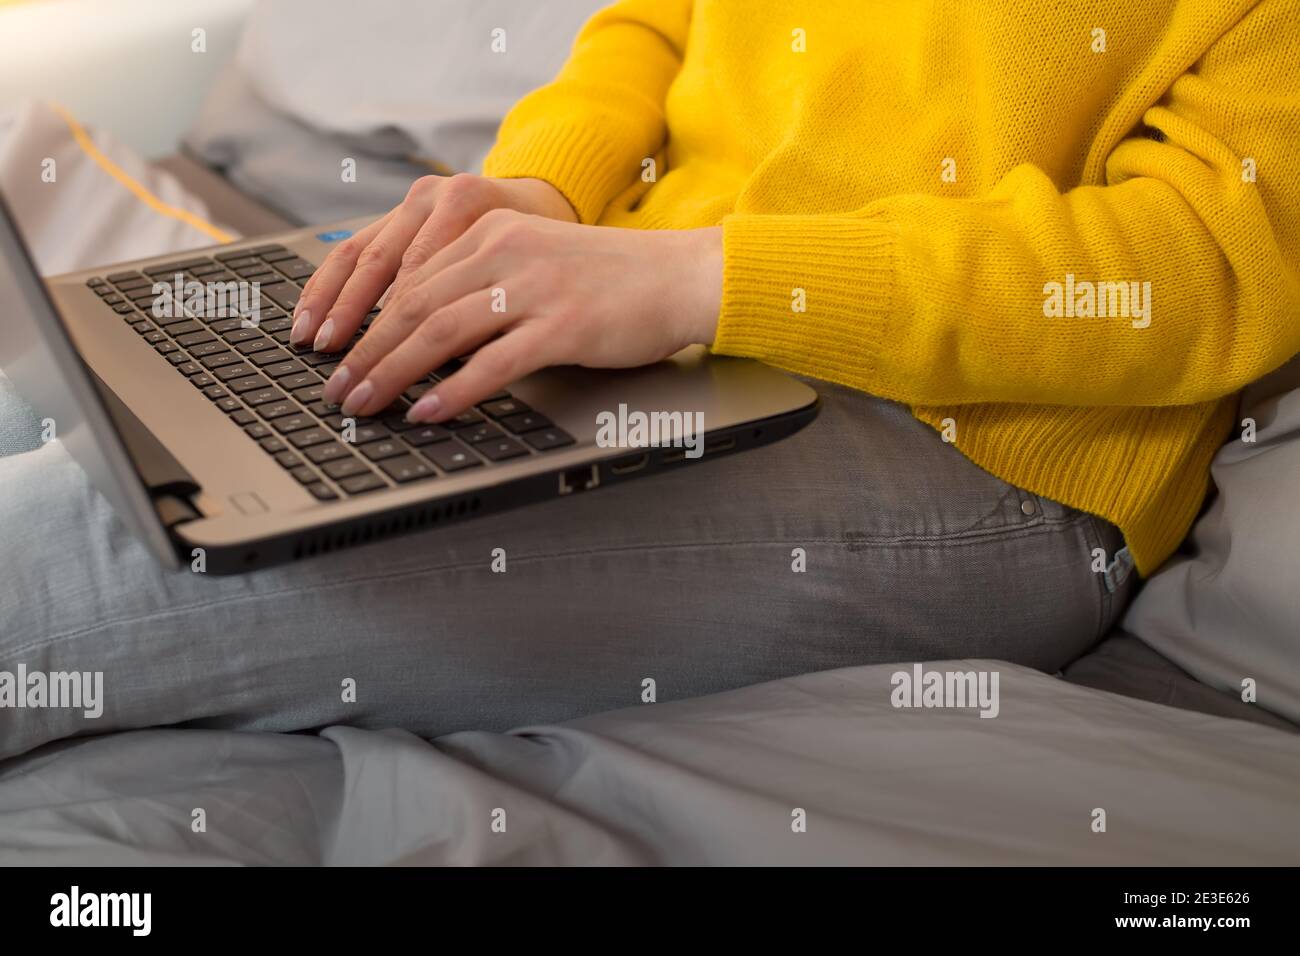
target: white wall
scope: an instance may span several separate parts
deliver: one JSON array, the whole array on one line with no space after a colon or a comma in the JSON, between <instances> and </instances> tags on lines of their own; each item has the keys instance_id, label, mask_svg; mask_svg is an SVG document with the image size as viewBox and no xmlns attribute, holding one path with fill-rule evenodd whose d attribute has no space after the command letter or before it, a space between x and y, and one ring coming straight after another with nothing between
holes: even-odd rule
<instances>
[{"instance_id":1,"label":"white wall","mask_svg":"<svg viewBox=\"0 0 1300 956\"><path fill-rule=\"evenodd\" d=\"M108 128L120 139L151 159L171 152L190 123L214 75L232 57L243 18L254 0L36 0L14 6L0 6L0 112L27 97L58 101L86 123ZM191 52L192 30L206 29L207 53Z\"/></svg>"}]
</instances>

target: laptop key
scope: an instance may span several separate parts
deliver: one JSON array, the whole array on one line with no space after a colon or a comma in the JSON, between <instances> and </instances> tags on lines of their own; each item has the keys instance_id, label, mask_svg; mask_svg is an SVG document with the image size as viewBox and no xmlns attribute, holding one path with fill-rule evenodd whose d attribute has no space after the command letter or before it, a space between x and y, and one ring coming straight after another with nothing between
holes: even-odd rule
<instances>
[{"instance_id":1,"label":"laptop key","mask_svg":"<svg viewBox=\"0 0 1300 956\"><path fill-rule=\"evenodd\" d=\"M320 381L320 377L311 372L303 371L280 378L277 382L279 387L289 390L307 387ZM295 363L298 367L301 368L300 363Z\"/></svg>"},{"instance_id":2,"label":"laptop key","mask_svg":"<svg viewBox=\"0 0 1300 956\"><path fill-rule=\"evenodd\" d=\"M291 313L296 306L301 296L302 290L292 283L285 281L261 286L259 291L262 297L268 299L280 308Z\"/></svg>"},{"instance_id":3,"label":"laptop key","mask_svg":"<svg viewBox=\"0 0 1300 956\"><path fill-rule=\"evenodd\" d=\"M553 427L553 422L545 416L535 412L527 412L509 416L500 420L500 424L514 434L523 434L545 428Z\"/></svg>"},{"instance_id":4,"label":"laptop key","mask_svg":"<svg viewBox=\"0 0 1300 956\"><path fill-rule=\"evenodd\" d=\"M219 385L213 385L203 389L203 394L209 399L214 401L228 397L229 393Z\"/></svg>"},{"instance_id":5,"label":"laptop key","mask_svg":"<svg viewBox=\"0 0 1300 956\"><path fill-rule=\"evenodd\" d=\"M204 373L199 374L188 379L196 388L203 389L215 384L216 380L210 374Z\"/></svg>"},{"instance_id":6,"label":"laptop key","mask_svg":"<svg viewBox=\"0 0 1300 956\"><path fill-rule=\"evenodd\" d=\"M300 465L290 470L290 474L303 485L315 484L318 480L316 473L309 467L305 465Z\"/></svg>"},{"instance_id":7,"label":"laptop key","mask_svg":"<svg viewBox=\"0 0 1300 956\"><path fill-rule=\"evenodd\" d=\"M486 414L495 419L500 419L526 412L532 411L531 407L517 399L512 398L502 400L485 402L480 407Z\"/></svg>"},{"instance_id":8,"label":"laptop key","mask_svg":"<svg viewBox=\"0 0 1300 956\"><path fill-rule=\"evenodd\" d=\"M354 419L356 424L353 444L360 445L385 439L391 439L392 435L387 429L380 425L368 423L370 419Z\"/></svg>"},{"instance_id":9,"label":"laptop key","mask_svg":"<svg viewBox=\"0 0 1300 956\"><path fill-rule=\"evenodd\" d=\"M276 262L287 259L295 258L296 254L282 247L269 252L261 252L257 253L262 259L268 262Z\"/></svg>"},{"instance_id":10,"label":"laptop key","mask_svg":"<svg viewBox=\"0 0 1300 956\"><path fill-rule=\"evenodd\" d=\"M217 407L223 411L229 413L233 412L242 408L241 403L236 399L232 397L225 397L216 402Z\"/></svg>"},{"instance_id":11,"label":"laptop key","mask_svg":"<svg viewBox=\"0 0 1300 956\"><path fill-rule=\"evenodd\" d=\"M318 482L305 487L313 496L322 501L332 501L338 499L338 495L330 488L322 482Z\"/></svg>"},{"instance_id":12,"label":"laptop key","mask_svg":"<svg viewBox=\"0 0 1300 956\"><path fill-rule=\"evenodd\" d=\"M240 357L227 352L225 344L219 341L215 341L192 347L189 351L192 356L201 359L223 353L231 354L229 361L238 361ZM206 361L203 364L208 367L214 367Z\"/></svg>"},{"instance_id":13,"label":"laptop key","mask_svg":"<svg viewBox=\"0 0 1300 956\"><path fill-rule=\"evenodd\" d=\"M155 349L159 354L166 355L179 351L179 347L173 343L162 341L155 344Z\"/></svg>"},{"instance_id":14,"label":"laptop key","mask_svg":"<svg viewBox=\"0 0 1300 956\"><path fill-rule=\"evenodd\" d=\"M344 479L339 485L349 494L359 494L387 487L386 483L375 474L366 474Z\"/></svg>"},{"instance_id":15,"label":"laptop key","mask_svg":"<svg viewBox=\"0 0 1300 956\"><path fill-rule=\"evenodd\" d=\"M272 436L271 430L266 424L259 422L254 422L250 424L245 422L244 432L254 439L258 440Z\"/></svg>"},{"instance_id":16,"label":"laptop key","mask_svg":"<svg viewBox=\"0 0 1300 956\"><path fill-rule=\"evenodd\" d=\"M276 349L275 342L265 338L260 338L240 343L236 346L236 350L242 354L248 355L269 349Z\"/></svg>"},{"instance_id":17,"label":"laptop key","mask_svg":"<svg viewBox=\"0 0 1300 956\"><path fill-rule=\"evenodd\" d=\"M282 361L264 364L261 368L262 373L272 378L279 380L280 387L290 390L319 382L317 378L313 376L309 377L307 381L296 384L287 384L290 376L294 377L306 370L298 360L289 359ZM258 358L267 353L260 353L254 358Z\"/></svg>"},{"instance_id":18,"label":"laptop key","mask_svg":"<svg viewBox=\"0 0 1300 956\"><path fill-rule=\"evenodd\" d=\"M463 429L458 432L458 437L471 444L475 444L503 436L502 430L492 424L484 422L478 425Z\"/></svg>"},{"instance_id":19,"label":"laptop key","mask_svg":"<svg viewBox=\"0 0 1300 956\"><path fill-rule=\"evenodd\" d=\"M404 432L418 427L417 423L412 423L406 419L406 411L403 409L387 415L382 418L382 423L393 432Z\"/></svg>"},{"instance_id":20,"label":"laptop key","mask_svg":"<svg viewBox=\"0 0 1300 956\"><path fill-rule=\"evenodd\" d=\"M132 279L145 278L139 272L133 271L128 271L107 275L108 282L115 283Z\"/></svg>"},{"instance_id":21,"label":"laptop key","mask_svg":"<svg viewBox=\"0 0 1300 956\"><path fill-rule=\"evenodd\" d=\"M410 454L385 460L379 463L380 468L394 480L399 483L405 483L424 478L434 477L436 474L432 466Z\"/></svg>"},{"instance_id":22,"label":"laptop key","mask_svg":"<svg viewBox=\"0 0 1300 956\"><path fill-rule=\"evenodd\" d=\"M221 381L225 382L249 376L256 375L256 369L245 363L239 363L226 365L216 369L214 373L216 378Z\"/></svg>"},{"instance_id":23,"label":"laptop key","mask_svg":"<svg viewBox=\"0 0 1300 956\"><path fill-rule=\"evenodd\" d=\"M252 375L231 380L226 383L227 387L237 395L271 386L270 380L260 375Z\"/></svg>"},{"instance_id":24,"label":"laptop key","mask_svg":"<svg viewBox=\"0 0 1300 956\"><path fill-rule=\"evenodd\" d=\"M452 433L440 426L430 425L416 428L402 433L401 437L409 444L418 448L450 439Z\"/></svg>"},{"instance_id":25,"label":"laptop key","mask_svg":"<svg viewBox=\"0 0 1300 956\"><path fill-rule=\"evenodd\" d=\"M257 407L257 412L263 419L271 421L287 415L299 414L302 410L295 402L283 400L264 404Z\"/></svg>"},{"instance_id":26,"label":"laptop key","mask_svg":"<svg viewBox=\"0 0 1300 956\"><path fill-rule=\"evenodd\" d=\"M547 429L531 432L522 436L524 441L539 451L543 451L574 444L573 437L561 429L553 427Z\"/></svg>"},{"instance_id":27,"label":"laptop key","mask_svg":"<svg viewBox=\"0 0 1300 956\"><path fill-rule=\"evenodd\" d=\"M350 452L346 446L337 442L313 446L307 450L306 455L314 463L321 464L338 459L351 456Z\"/></svg>"},{"instance_id":28,"label":"laptop key","mask_svg":"<svg viewBox=\"0 0 1300 956\"><path fill-rule=\"evenodd\" d=\"M170 335L174 337L202 331L206 331L203 325L193 320L189 320L176 323L168 323L167 330Z\"/></svg>"},{"instance_id":29,"label":"laptop key","mask_svg":"<svg viewBox=\"0 0 1300 956\"><path fill-rule=\"evenodd\" d=\"M333 440L332 434L323 428L316 427L292 433L288 436L291 444L300 449Z\"/></svg>"},{"instance_id":30,"label":"laptop key","mask_svg":"<svg viewBox=\"0 0 1300 956\"><path fill-rule=\"evenodd\" d=\"M232 412L229 417L236 424L242 426L248 426L254 424L261 424L256 422L256 417L249 411L243 410L241 405L239 410Z\"/></svg>"},{"instance_id":31,"label":"laptop key","mask_svg":"<svg viewBox=\"0 0 1300 956\"><path fill-rule=\"evenodd\" d=\"M241 396L246 404L252 406L256 406L267 403L284 400L287 397L278 389L271 387L245 393Z\"/></svg>"},{"instance_id":32,"label":"laptop key","mask_svg":"<svg viewBox=\"0 0 1300 956\"><path fill-rule=\"evenodd\" d=\"M245 250L246 254L261 257L274 253L286 251L284 246L276 244L268 244Z\"/></svg>"},{"instance_id":33,"label":"laptop key","mask_svg":"<svg viewBox=\"0 0 1300 956\"><path fill-rule=\"evenodd\" d=\"M203 369L199 364L192 361L187 361L176 366L178 371L182 374L188 377L193 375L202 373Z\"/></svg>"},{"instance_id":34,"label":"laptop key","mask_svg":"<svg viewBox=\"0 0 1300 956\"><path fill-rule=\"evenodd\" d=\"M242 328L242 320L235 318L225 318L212 321L209 325L210 330L218 335L223 336L232 330Z\"/></svg>"},{"instance_id":35,"label":"laptop key","mask_svg":"<svg viewBox=\"0 0 1300 956\"><path fill-rule=\"evenodd\" d=\"M200 331L181 336L177 338L177 342L184 347L188 348L210 342L215 341L215 337L210 333L206 331Z\"/></svg>"},{"instance_id":36,"label":"laptop key","mask_svg":"<svg viewBox=\"0 0 1300 956\"><path fill-rule=\"evenodd\" d=\"M278 464L287 469L291 469L301 465L301 460L291 450L286 450L276 454L275 458Z\"/></svg>"},{"instance_id":37,"label":"laptop key","mask_svg":"<svg viewBox=\"0 0 1300 956\"><path fill-rule=\"evenodd\" d=\"M368 458L373 461L379 461L386 458L395 457L406 453L406 449L392 439L372 442L368 444L357 446L359 450Z\"/></svg>"},{"instance_id":38,"label":"laptop key","mask_svg":"<svg viewBox=\"0 0 1300 956\"><path fill-rule=\"evenodd\" d=\"M204 267L211 264L211 260L204 258L193 258L187 260L165 263L146 268L141 271L150 276L166 275L179 272L183 273L192 269Z\"/></svg>"},{"instance_id":39,"label":"laptop key","mask_svg":"<svg viewBox=\"0 0 1300 956\"><path fill-rule=\"evenodd\" d=\"M443 471L450 473L470 468L482 466L482 461L463 446L455 442L443 442L421 449L421 453L428 458Z\"/></svg>"},{"instance_id":40,"label":"laptop key","mask_svg":"<svg viewBox=\"0 0 1300 956\"><path fill-rule=\"evenodd\" d=\"M403 397L414 403L434 386L430 383L423 382L412 385L403 392Z\"/></svg>"},{"instance_id":41,"label":"laptop key","mask_svg":"<svg viewBox=\"0 0 1300 956\"><path fill-rule=\"evenodd\" d=\"M281 349L274 348L261 351L249 356L249 360L255 365L260 367L290 360L291 356L286 352Z\"/></svg>"},{"instance_id":42,"label":"laptop key","mask_svg":"<svg viewBox=\"0 0 1300 956\"><path fill-rule=\"evenodd\" d=\"M327 476L336 481L345 478L360 474L370 474L370 469L366 464L354 457L349 456L348 458L331 461L322 465L322 469Z\"/></svg>"},{"instance_id":43,"label":"laptop key","mask_svg":"<svg viewBox=\"0 0 1300 956\"><path fill-rule=\"evenodd\" d=\"M291 329L292 325L292 320L287 317L282 316L271 319L264 318L258 327L266 333L272 333L281 331Z\"/></svg>"},{"instance_id":44,"label":"laptop key","mask_svg":"<svg viewBox=\"0 0 1300 956\"><path fill-rule=\"evenodd\" d=\"M510 438L501 438L493 439L477 444L476 448L492 461L501 461L521 456L528 454L527 448Z\"/></svg>"},{"instance_id":45,"label":"laptop key","mask_svg":"<svg viewBox=\"0 0 1300 956\"><path fill-rule=\"evenodd\" d=\"M319 400L323 393L324 387L324 383L319 383L305 388L294 390L293 395L296 400L306 403L310 403Z\"/></svg>"},{"instance_id":46,"label":"laptop key","mask_svg":"<svg viewBox=\"0 0 1300 956\"><path fill-rule=\"evenodd\" d=\"M232 345L251 339L258 339L263 337L261 333L255 329L243 327L242 322L237 322L236 326L223 333L222 338Z\"/></svg>"},{"instance_id":47,"label":"laptop key","mask_svg":"<svg viewBox=\"0 0 1300 956\"><path fill-rule=\"evenodd\" d=\"M298 356L306 365L314 367L332 363L337 361L337 356L330 353L324 353L311 352Z\"/></svg>"},{"instance_id":48,"label":"laptop key","mask_svg":"<svg viewBox=\"0 0 1300 956\"><path fill-rule=\"evenodd\" d=\"M173 365L178 367L187 362L188 356L182 351L177 348L174 351L165 355L167 361ZM162 345L154 347L158 350L162 349Z\"/></svg>"},{"instance_id":49,"label":"laptop key","mask_svg":"<svg viewBox=\"0 0 1300 956\"><path fill-rule=\"evenodd\" d=\"M286 434L317 426L315 419L305 414L297 414L274 419L273 424L278 433Z\"/></svg>"},{"instance_id":50,"label":"laptop key","mask_svg":"<svg viewBox=\"0 0 1300 956\"><path fill-rule=\"evenodd\" d=\"M281 439L277 437L272 436L259 440L258 444L267 452L271 454L277 454L285 451L287 447Z\"/></svg>"},{"instance_id":51,"label":"laptop key","mask_svg":"<svg viewBox=\"0 0 1300 956\"><path fill-rule=\"evenodd\" d=\"M458 415L453 418L442 423L444 427L455 430L463 428L480 423L484 421L483 416L472 410L468 410Z\"/></svg>"},{"instance_id":52,"label":"laptop key","mask_svg":"<svg viewBox=\"0 0 1300 956\"><path fill-rule=\"evenodd\" d=\"M275 260L275 268L288 277L295 280L308 277L314 273L315 267L311 263L299 258Z\"/></svg>"}]
</instances>

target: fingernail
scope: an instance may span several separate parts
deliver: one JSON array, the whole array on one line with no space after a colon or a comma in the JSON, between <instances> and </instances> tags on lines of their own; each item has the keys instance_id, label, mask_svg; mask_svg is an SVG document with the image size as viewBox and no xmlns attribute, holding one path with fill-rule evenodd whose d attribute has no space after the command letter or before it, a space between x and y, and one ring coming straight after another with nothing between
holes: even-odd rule
<instances>
[{"instance_id":1,"label":"fingernail","mask_svg":"<svg viewBox=\"0 0 1300 956\"><path fill-rule=\"evenodd\" d=\"M322 393L322 398L328 403L337 405L352 378L350 370L345 366L340 366L327 381Z\"/></svg>"},{"instance_id":2,"label":"fingernail","mask_svg":"<svg viewBox=\"0 0 1300 956\"><path fill-rule=\"evenodd\" d=\"M413 423L431 421L441 406L441 398L434 392L430 391L417 400L413 406L408 410L406 417L408 421Z\"/></svg>"},{"instance_id":3,"label":"fingernail","mask_svg":"<svg viewBox=\"0 0 1300 956\"><path fill-rule=\"evenodd\" d=\"M334 320L327 318L320 328L313 343L313 349L317 351L323 351L329 344L334 327Z\"/></svg>"},{"instance_id":4,"label":"fingernail","mask_svg":"<svg viewBox=\"0 0 1300 956\"><path fill-rule=\"evenodd\" d=\"M341 410L344 415L355 415L370 399L374 393L374 387L370 381L363 381L349 394L343 403Z\"/></svg>"},{"instance_id":5,"label":"fingernail","mask_svg":"<svg viewBox=\"0 0 1300 956\"><path fill-rule=\"evenodd\" d=\"M310 310L304 310L296 319L292 327L290 338L292 344L301 344L306 338L311 318L311 314Z\"/></svg>"}]
</instances>

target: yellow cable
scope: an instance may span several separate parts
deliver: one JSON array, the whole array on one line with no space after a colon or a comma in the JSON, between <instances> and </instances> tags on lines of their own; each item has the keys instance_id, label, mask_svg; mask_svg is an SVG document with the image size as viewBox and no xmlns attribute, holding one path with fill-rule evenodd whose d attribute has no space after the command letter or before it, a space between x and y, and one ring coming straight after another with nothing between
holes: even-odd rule
<instances>
[{"instance_id":1,"label":"yellow cable","mask_svg":"<svg viewBox=\"0 0 1300 956\"><path fill-rule=\"evenodd\" d=\"M80 124L66 109L57 104L50 104L66 123L79 146L95 163L143 202L159 214L176 219L203 233L219 243L233 242L236 237L188 211L165 203L140 184L100 151Z\"/></svg>"}]
</instances>

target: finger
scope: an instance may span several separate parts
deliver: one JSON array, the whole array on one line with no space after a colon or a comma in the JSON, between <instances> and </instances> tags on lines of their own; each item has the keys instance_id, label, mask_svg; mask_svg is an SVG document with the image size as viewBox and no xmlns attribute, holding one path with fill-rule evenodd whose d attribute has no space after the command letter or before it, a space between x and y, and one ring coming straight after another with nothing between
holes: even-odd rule
<instances>
[{"instance_id":1,"label":"finger","mask_svg":"<svg viewBox=\"0 0 1300 956\"><path fill-rule=\"evenodd\" d=\"M406 250L388 298L389 303L413 284L422 268L437 253L463 234L493 202L492 185L481 177L459 174L445 181L438 192L434 209Z\"/></svg>"},{"instance_id":2,"label":"finger","mask_svg":"<svg viewBox=\"0 0 1300 956\"><path fill-rule=\"evenodd\" d=\"M408 420L423 422L440 422L455 416L527 375L553 362L554 338L543 323L535 322L516 326L506 334L478 350L463 368L446 379L419 399L408 412Z\"/></svg>"},{"instance_id":3,"label":"finger","mask_svg":"<svg viewBox=\"0 0 1300 956\"><path fill-rule=\"evenodd\" d=\"M332 351L350 340L365 316L391 284L401 263L401 258L431 211L437 184L427 177L416 182L389 222L358 255L354 269L333 301L324 298L312 304L313 321L319 322L312 339L313 348L318 351Z\"/></svg>"},{"instance_id":4,"label":"finger","mask_svg":"<svg viewBox=\"0 0 1300 956\"><path fill-rule=\"evenodd\" d=\"M397 347L434 313L467 295L490 285L492 263L481 257L468 259L414 287L397 302L386 305L384 312L343 360L326 384L322 397L327 402L342 403L366 378L374 367ZM501 313L492 313L502 319Z\"/></svg>"},{"instance_id":5,"label":"finger","mask_svg":"<svg viewBox=\"0 0 1300 956\"><path fill-rule=\"evenodd\" d=\"M510 321L503 314L491 311L492 294L490 289L480 289L433 312L391 352L380 360L361 383L348 396L341 409L345 415L369 415L389 406L407 387L450 359L468 353L493 337Z\"/></svg>"},{"instance_id":6,"label":"finger","mask_svg":"<svg viewBox=\"0 0 1300 956\"><path fill-rule=\"evenodd\" d=\"M313 316L323 314L316 302L333 301L354 269L358 257L366 247L387 225L394 214L390 212L338 244L327 256L310 278L294 311L295 322L290 335L291 342L298 344L309 341L315 330L312 320Z\"/></svg>"}]
</instances>

